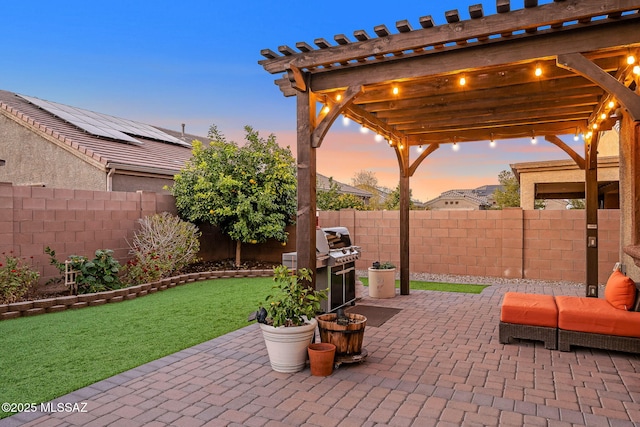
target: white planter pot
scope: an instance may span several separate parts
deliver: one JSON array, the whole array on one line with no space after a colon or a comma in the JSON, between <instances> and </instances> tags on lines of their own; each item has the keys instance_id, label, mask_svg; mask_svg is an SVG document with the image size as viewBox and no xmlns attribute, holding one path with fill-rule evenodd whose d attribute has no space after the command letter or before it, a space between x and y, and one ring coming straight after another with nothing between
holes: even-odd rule
<instances>
[{"instance_id":1,"label":"white planter pot","mask_svg":"<svg viewBox=\"0 0 640 427\"><path fill-rule=\"evenodd\" d=\"M396 293L395 282L395 268L391 269L374 269L369 267L368 271L369 289L369 296L373 298L378 298L382 299L395 297Z\"/></svg>"},{"instance_id":2,"label":"white planter pot","mask_svg":"<svg viewBox=\"0 0 640 427\"><path fill-rule=\"evenodd\" d=\"M273 326L260 324L267 349L271 366L274 371L286 373L291 373L298 372L304 369L308 355L307 349L312 340L317 324L317 319L311 319L309 324L299 326L274 328Z\"/></svg>"}]
</instances>

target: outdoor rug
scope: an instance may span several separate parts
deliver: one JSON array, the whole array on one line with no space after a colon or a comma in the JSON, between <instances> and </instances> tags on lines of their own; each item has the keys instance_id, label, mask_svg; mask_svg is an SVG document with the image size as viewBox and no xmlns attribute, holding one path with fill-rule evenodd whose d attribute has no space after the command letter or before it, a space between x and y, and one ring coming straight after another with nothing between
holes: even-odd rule
<instances>
[{"instance_id":1,"label":"outdoor rug","mask_svg":"<svg viewBox=\"0 0 640 427\"><path fill-rule=\"evenodd\" d=\"M345 309L345 312L350 313L364 315L367 319L367 326L379 327L396 314L402 310L400 309L367 305L356 305Z\"/></svg>"}]
</instances>

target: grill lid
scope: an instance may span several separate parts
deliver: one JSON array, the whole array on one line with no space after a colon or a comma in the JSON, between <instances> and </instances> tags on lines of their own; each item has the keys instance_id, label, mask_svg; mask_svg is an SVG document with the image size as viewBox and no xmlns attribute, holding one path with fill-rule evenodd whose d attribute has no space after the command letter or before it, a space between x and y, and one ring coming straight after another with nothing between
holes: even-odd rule
<instances>
[{"instance_id":1,"label":"grill lid","mask_svg":"<svg viewBox=\"0 0 640 427\"><path fill-rule=\"evenodd\" d=\"M331 250L346 248L352 246L348 229L345 227L332 227L330 228L322 228L323 232L329 248Z\"/></svg>"}]
</instances>

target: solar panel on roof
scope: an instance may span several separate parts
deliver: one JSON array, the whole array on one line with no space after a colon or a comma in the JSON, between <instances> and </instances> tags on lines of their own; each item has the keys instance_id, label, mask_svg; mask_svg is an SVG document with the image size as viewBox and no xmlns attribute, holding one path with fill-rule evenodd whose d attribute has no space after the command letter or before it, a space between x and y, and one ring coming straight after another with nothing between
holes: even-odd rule
<instances>
[{"instance_id":1,"label":"solar panel on roof","mask_svg":"<svg viewBox=\"0 0 640 427\"><path fill-rule=\"evenodd\" d=\"M133 136L142 137L188 147L192 146L183 141L146 124L90 111L57 103L23 95L17 95L31 103L70 123L79 128L93 135L122 141L139 145L144 143L132 137Z\"/></svg>"}]
</instances>

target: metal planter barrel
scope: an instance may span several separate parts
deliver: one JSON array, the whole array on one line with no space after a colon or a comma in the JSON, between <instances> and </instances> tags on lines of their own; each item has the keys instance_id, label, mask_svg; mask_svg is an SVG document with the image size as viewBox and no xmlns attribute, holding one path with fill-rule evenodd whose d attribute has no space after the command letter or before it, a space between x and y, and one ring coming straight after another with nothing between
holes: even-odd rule
<instances>
[{"instance_id":1,"label":"metal planter barrel","mask_svg":"<svg viewBox=\"0 0 640 427\"><path fill-rule=\"evenodd\" d=\"M345 325L337 324L337 313L327 313L329 314L320 315L316 317L320 334L321 341L336 345L336 356L343 356L356 355L361 353L364 333L367 319L362 315L349 313L345 315L349 317L349 323Z\"/></svg>"}]
</instances>

